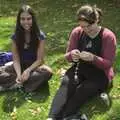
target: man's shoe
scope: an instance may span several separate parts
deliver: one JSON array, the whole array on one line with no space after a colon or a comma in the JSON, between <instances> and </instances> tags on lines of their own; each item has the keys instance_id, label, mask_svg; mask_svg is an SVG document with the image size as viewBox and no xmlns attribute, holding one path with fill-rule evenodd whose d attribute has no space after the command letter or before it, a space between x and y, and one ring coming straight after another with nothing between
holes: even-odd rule
<instances>
[{"instance_id":1,"label":"man's shoe","mask_svg":"<svg viewBox=\"0 0 120 120\"><path fill-rule=\"evenodd\" d=\"M78 113L76 114L63 119L64 120L88 120L87 116L84 114L80 115L82 114Z\"/></svg>"},{"instance_id":2,"label":"man's shoe","mask_svg":"<svg viewBox=\"0 0 120 120\"><path fill-rule=\"evenodd\" d=\"M80 120L88 120L87 116L84 114L82 114Z\"/></svg>"}]
</instances>

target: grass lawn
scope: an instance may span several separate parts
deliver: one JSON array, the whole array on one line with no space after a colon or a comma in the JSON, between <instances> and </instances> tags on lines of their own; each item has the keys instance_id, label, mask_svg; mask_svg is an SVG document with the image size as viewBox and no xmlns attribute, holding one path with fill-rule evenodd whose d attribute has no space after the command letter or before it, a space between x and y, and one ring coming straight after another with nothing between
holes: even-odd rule
<instances>
[{"instance_id":1,"label":"grass lawn","mask_svg":"<svg viewBox=\"0 0 120 120\"><path fill-rule=\"evenodd\" d=\"M113 84L113 88L111 90L109 94L113 103L110 107L106 107L102 100L99 97L95 98L81 108L81 111L87 114L88 118L91 120L120 120L120 60L119 62L120 54L120 40L119 42L120 36L120 14L119 16L120 11L119 7L114 3L108 0L57 0L53 2L52 0L38 0L34 1L30 0L25 1L32 6L35 10L40 26L47 36L46 45L46 63L53 68L54 74L52 78L49 82L50 83L45 85L35 93L31 94L27 94L20 90L19 91L9 91L0 93L0 120L46 120L51 103L54 96L60 84L60 68L66 68L70 65L64 60L63 56L65 52L66 45L70 31L77 25L76 21L75 16L76 11L80 5L86 3L97 4L97 6L103 9L104 13L103 17L104 19L102 23L104 26L109 28L114 31L117 37L118 42L116 60L114 66L116 73ZM11 49L10 40L10 35L14 32L15 24L15 16L19 6L20 2L19 0L14 1L14 0L9 1L9 0L4 1L0 0L0 51L8 51Z\"/></svg>"}]
</instances>

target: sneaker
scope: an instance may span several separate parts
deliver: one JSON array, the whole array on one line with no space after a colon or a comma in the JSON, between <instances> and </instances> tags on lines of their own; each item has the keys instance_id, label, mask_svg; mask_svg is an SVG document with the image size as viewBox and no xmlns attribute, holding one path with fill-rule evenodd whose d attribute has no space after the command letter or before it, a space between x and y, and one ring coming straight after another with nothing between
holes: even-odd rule
<instances>
[{"instance_id":1,"label":"sneaker","mask_svg":"<svg viewBox=\"0 0 120 120\"><path fill-rule=\"evenodd\" d=\"M85 114L81 114L83 115L77 116L75 118L69 119L72 120L88 120L87 116Z\"/></svg>"},{"instance_id":2,"label":"sneaker","mask_svg":"<svg viewBox=\"0 0 120 120\"><path fill-rule=\"evenodd\" d=\"M62 120L81 120L81 114L79 113L72 115L65 118Z\"/></svg>"},{"instance_id":3,"label":"sneaker","mask_svg":"<svg viewBox=\"0 0 120 120\"><path fill-rule=\"evenodd\" d=\"M48 118L47 120L54 120L52 118Z\"/></svg>"},{"instance_id":4,"label":"sneaker","mask_svg":"<svg viewBox=\"0 0 120 120\"><path fill-rule=\"evenodd\" d=\"M9 88L10 90L20 88L24 85L17 83L15 84Z\"/></svg>"},{"instance_id":5,"label":"sneaker","mask_svg":"<svg viewBox=\"0 0 120 120\"><path fill-rule=\"evenodd\" d=\"M100 97L104 102L107 106L110 106L110 99L107 93L102 93L101 92Z\"/></svg>"},{"instance_id":6,"label":"sneaker","mask_svg":"<svg viewBox=\"0 0 120 120\"><path fill-rule=\"evenodd\" d=\"M1 85L0 87L0 91L4 91L5 90Z\"/></svg>"},{"instance_id":7,"label":"sneaker","mask_svg":"<svg viewBox=\"0 0 120 120\"><path fill-rule=\"evenodd\" d=\"M84 114L82 114L80 120L88 120L87 116Z\"/></svg>"}]
</instances>

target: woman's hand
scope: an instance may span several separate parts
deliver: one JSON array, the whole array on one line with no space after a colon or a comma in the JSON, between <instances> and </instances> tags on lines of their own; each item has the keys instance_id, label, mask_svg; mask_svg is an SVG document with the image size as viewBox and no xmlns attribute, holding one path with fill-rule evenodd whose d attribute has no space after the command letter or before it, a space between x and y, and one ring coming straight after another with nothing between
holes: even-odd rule
<instances>
[{"instance_id":1,"label":"woman's hand","mask_svg":"<svg viewBox=\"0 0 120 120\"><path fill-rule=\"evenodd\" d=\"M27 69L22 73L21 78L22 82L23 82L27 81L30 76L30 72L29 68Z\"/></svg>"},{"instance_id":2,"label":"woman's hand","mask_svg":"<svg viewBox=\"0 0 120 120\"><path fill-rule=\"evenodd\" d=\"M79 61L80 57L80 51L77 49L75 49L71 51L71 56L74 62L75 62Z\"/></svg>"},{"instance_id":3,"label":"woman's hand","mask_svg":"<svg viewBox=\"0 0 120 120\"><path fill-rule=\"evenodd\" d=\"M85 61L89 61L90 62L94 60L94 54L90 53L91 52L82 51L80 54L80 59L81 59Z\"/></svg>"},{"instance_id":4,"label":"woman's hand","mask_svg":"<svg viewBox=\"0 0 120 120\"><path fill-rule=\"evenodd\" d=\"M18 75L16 79L16 81L18 84L22 83L22 80L20 75Z\"/></svg>"}]
</instances>

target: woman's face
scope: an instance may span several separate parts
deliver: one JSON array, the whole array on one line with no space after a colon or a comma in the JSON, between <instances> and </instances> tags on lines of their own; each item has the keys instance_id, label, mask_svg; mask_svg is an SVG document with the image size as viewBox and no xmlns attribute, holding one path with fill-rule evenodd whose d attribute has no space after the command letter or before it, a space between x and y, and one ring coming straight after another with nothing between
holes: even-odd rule
<instances>
[{"instance_id":1,"label":"woman's face","mask_svg":"<svg viewBox=\"0 0 120 120\"><path fill-rule=\"evenodd\" d=\"M20 16L20 23L23 28L27 31L31 31L30 30L32 26L32 16L27 12L22 12Z\"/></svg>"},{"instance_id":2,"label":"woman's face","mask_svg":"<svg viewBox=\"0 0 120 120\"><path fill-rule=\"evenodd\" d=\"M97 23L89 24L88 22L84 21L79 21L79 25L83 28L84 32L89 35L93 35L97 30L98 26Z\"/></svg>"}]
</instances>

